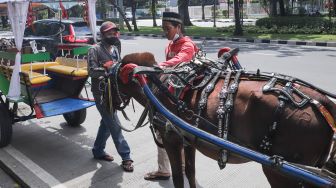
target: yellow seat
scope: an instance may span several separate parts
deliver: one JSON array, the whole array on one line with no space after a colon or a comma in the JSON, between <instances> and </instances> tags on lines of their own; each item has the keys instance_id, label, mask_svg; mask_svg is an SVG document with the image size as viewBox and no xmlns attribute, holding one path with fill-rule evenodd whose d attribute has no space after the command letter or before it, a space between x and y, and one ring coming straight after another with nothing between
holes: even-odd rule
<instances>
[{"instance_id":1,"label":"yellow seat","mask_svg":"<svg viewBox=\"0 0 336 188\"><path fill-rule=\"evenodd\" d=\"M86 69L87 67L87 60L83 59L78 59L62 57L57 57L55 61L56 62L61 65L73 67L81 69Z\"/></svg>"},{"instance_id":2,"label":"yellow seat","mask_svg":"<svg viewBox=\"0 0 336 188\"><path fill-rule=\"evenodd\" d=\"M88 76L88 73L86 69L78 69L74 67L61 65L57 65L53 66L47 67L47 70L53 72L55 72L61 74L72 76L80 77L84 76Z\"/></svg>"},{"instance_id":3,"label":"yellow seat","mask_svg":"<svg viewBox=\"0 0 336 188\"><path fill-rule=\"evenodd\" d=\"M26 79L28 80L26 81L30 80L29 81L31 85L40 84L48 82L48 81L52 79L51 78L47 76L36 72L32 72L28 70L23 70L21 71L25 76L26 77L30 79Z\"/></svg>"},{"instance_id":4,"label":"yellow seat","mask_svg":"<svg viewBox=\"0 0 336 188\"><path fill-rule=\"evenodd\" d=\"M36 70L40 70L44 69L45 66L46 68L51 66L58 65L60 64L56 62L35 62L32 64L25 64L21 65L21 70L24 71L22 70L27 70L27 71L31 69L32 67L32 71Z\"/></svg>"}]
</instances>

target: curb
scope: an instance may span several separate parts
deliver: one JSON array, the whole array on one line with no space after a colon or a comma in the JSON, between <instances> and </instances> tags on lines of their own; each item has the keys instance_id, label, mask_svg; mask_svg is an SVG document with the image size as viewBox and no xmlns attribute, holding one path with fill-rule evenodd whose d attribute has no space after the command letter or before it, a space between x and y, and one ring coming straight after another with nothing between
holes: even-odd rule
<instances>
[{"instance_id":1,"label":"curb","mask_svg":"<svg viewBox=\"0 0 336 188\"><path fill-rule=\"evenodd\" d=\"M9 167L2 161L0 159L0 169L1 169L10 177L17 183L18 183L19 186L25 188L29 188L30 186L20 177Z\"/></svg>"},{"instance_id":2,"label":"curb","mask_svg":"<svg viewBox=\"0 0 336 188\"><path fill-rule=\"evenodd\" d=\"M7 150L3 148L1 149L0 150L0 168L6 173L17 183L22 187L25 188L45 187L49 187L48 186L44 181L39 178L30 170L25 167L18 161L6 151L4 150ZM9 147L11 146L6 146Z\"/></svg>"},{"instance_id":3,"label":"curb","mask_svg":"<svg viewBox=\"0 0 336 188\"><path fill-rule=\"evenodd\" d=\"M274 44L289 45L308 46L328 47L336 47L336 42L326 42L306 41L286 40L277 40L263 39L243 38L237 38L217 37L205 37L193 36L189 36L193 39L210 40L225 41L238 42L255 43ZM123 33L120 35L131 36L141 36L157 38L164 38L166 37L162 35L152 34L139 34L127 33Z\"/></svg>"}]
</instances>

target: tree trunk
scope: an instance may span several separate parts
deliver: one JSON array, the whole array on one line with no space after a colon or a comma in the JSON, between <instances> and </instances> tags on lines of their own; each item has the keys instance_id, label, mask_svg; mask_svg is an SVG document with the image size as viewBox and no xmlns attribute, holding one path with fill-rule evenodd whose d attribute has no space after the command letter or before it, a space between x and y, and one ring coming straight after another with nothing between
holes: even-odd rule
<instances>
[{"instance_id":1,"label":"tree trunk","mask_svg":"<svg viewBox=\"0 0 336 188\"><path fill-rule=\"evenodd\" d=\"M205 6L205 0L202 0L202 20L205 20L205 14L204 10Z\"/></svg>"},{"instance_id":2,"label":"tree trunk","mask_svg":"<svg viewBox=\"0 0 336 188\"><path fill-rule=\"evenodd\" d=\"M128 29L128 31L133 31L133 30L127 19L123 10L118 6L117 5L115 1L114 0L110 0L111 4L115 7L116 7L119 13L122 17L124 21L125 22Z\"/></svg>"},{"instance_id":3,"label":"tree trunk","mask_svg":"<svg viewBox=\"0 0 336 188\"><path fill-rule=\"evenodd\" d=\"M280 12L280 16L285 16L286 14L285 9L284 0L279 0L279 6Z\"/></svg>"},{"instance_id":4,"label":"tree trunk","mask_svg":"<svg viewBox=\"0 0 336 188\"><path fill-rule=\"evenodd\" d=\"M333 15L335 18L336 14L336 0L333 0Z\"/></svg>"},{"instance_id":5,"label":"tree trunk","mask_svg":"<svg viewBox=\"0 0 336 188\"><path fill-rule=\"evenodd\" d=\"M271 8L270 13L271 16L276 16L277 14L277 0L271 0L270 3Z\"/></svg>"},{"instance_id":6,"label":"tree trunk","mask_svg":"<svg viewBox=\"0 0 336 188\"><path fill-rule=\"evenodd\" d=\"M239 13L240 12L239 9L239 4L238 0L234 0L234 8L235 24L235 28L234 35L240 36L243 35L242 27L241 25Z\"/></svg>"},{"instance_id":7,"label":"tree trunk","mask_svg":"<svg viewBox=\"0 0 336 188\"><path fill-rule=\"evenodd\" d=\"M230 0L226 0L228 1L227 4L228 8L227 6L228 9L226 10L228 11L227 14L227 16L228 20L230 16L229 12L230 6Z\"/></svg>"},{"instance_id":8,"label":"tree trunk","mask_svg":"<svg viewBox=\"0 0 336 188\"><path fill-rule=\"evenodd\" d=\"M188 8L189 4L189 0L178 0L178 11L182 18L183 22L185 26L192 26L192 24L190 20Z\"/></svg>"},{"instance_id":9,"label":"tree trunk","mask_svg":"<svg viewBox=\"0 0 336 188\"><path fill-rule=\"evenodd\" d=\"M100 3L100 11L101 19L105 19L106 17L106 9L105 6L106 8L105 3L106 5L105 1L101 0Z\"/></svg>"},{"instance_id":10,"label":"tree trunk","mask_svg":"<svg viewBox=\"0 0 336 188\"><path fill-rule=\"evenodd\" d=\"M151 0L151 10L153 21L153 27L157 27L156 18L156 0Z\"/></svg>"},{"instance_id":11,"label":"tree trunk","mask_svg":"<svg viewBox=\"0 0 336 188\"><path fill-rule=\"evenodd\" d=\"M134 0L132 0L132 4L131 8L132 14L132 24L134 27L134 31L139 31L138 26L137 28L136 15L136 7L137 9L136 5L136 1Z\"/></svg>"},{"instance_id":12,"label":"tree trunk","mask_svg":"<svg viewBox=\"0 0 336 188\"><path fill-rule=\"evenodd\" d=\"M213 0L213 27L216 27L216 0Z\"/></svg>"}]
</instances>

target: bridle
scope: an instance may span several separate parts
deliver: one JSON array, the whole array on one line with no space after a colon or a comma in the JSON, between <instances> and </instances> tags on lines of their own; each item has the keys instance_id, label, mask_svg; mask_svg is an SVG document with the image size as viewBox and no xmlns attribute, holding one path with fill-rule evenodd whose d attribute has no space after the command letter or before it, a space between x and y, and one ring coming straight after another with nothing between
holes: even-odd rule
<instances>
[{"instance_id":1,"label":"bridle","mask_svg":"<svg viewBox=\"0 0 336 188\"><path fill-rule=\"evenodd\" d=\"M118 74L119 74L122 63L121 61L120 61L113 65L109 72L109 76L112 78L112 82L114 90L114 94L115 92L118 98L121 103L119 105L119 103L113 106L116 110L120 110L121 111L125 109L128 104L129 104L132 97L129 96L121 92L119 88L118 81Z\"/></svg>"}]
</instances>

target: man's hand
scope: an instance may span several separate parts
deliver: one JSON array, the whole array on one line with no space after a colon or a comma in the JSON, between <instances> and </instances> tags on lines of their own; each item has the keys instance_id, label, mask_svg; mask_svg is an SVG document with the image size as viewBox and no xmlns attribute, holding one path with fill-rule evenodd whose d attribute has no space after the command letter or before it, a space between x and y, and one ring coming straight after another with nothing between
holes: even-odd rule
<instances>
[{"instance_id":1,"label":"man's hand","mask_svg":"<svg viewBox=\"0 0 336 188\"><path fill-rule=\"evenodd\" d=\"M103 66L104 68L109 69L111 67L113 67L111 66L115 63L112 61L108 61L104 63Z\"/></svg>"}]
</instances>

